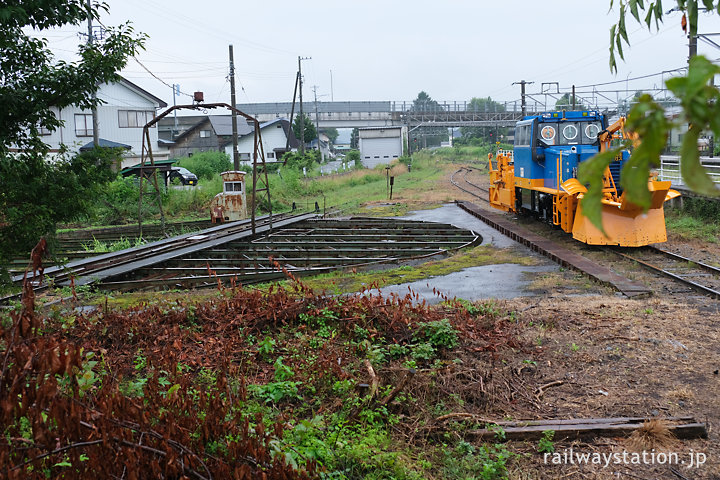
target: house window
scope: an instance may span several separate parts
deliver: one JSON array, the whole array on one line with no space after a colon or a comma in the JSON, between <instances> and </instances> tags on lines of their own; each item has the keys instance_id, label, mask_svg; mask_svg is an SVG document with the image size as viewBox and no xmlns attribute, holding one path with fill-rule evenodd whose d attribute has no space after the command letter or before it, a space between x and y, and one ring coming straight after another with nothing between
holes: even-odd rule
<instances>
[{"instance_id":1,"label":"house window","mask_svg":"<svg viewBox=\"0 0 720 480\"><path fill-rule=\"evenodd\" d=\"M121 110L118 111L119 127L122 128L142 128L155 117L154 111Z\"/></svg>"},{"instance_id":2,"label":"house window","mask_svg":"<svg viewBox=\"0 0 720 480\"><path fill-rule=\"evenodd\" d=\"M211 133L210 130L200 130L200 138L209 138Z\"/></svg>"},{"instance_id":3,"label":"house window","mask_svg":"<svg viewBox=\"0 0 720 480\"><path fill-rule=\"evenodd\" d=\"M92 114L74 114L75 124L75 132L76 136L80 137L84 137L93 136L93 119Z\"/></svg>"},{"instance_id":4,"label":"house window","mask_svg":"<svg viewBox=\"0 0 720 480\"><path fill-rule=\"evenodd\" d=\"M52 134L52 132L47 128L45 126L39 125L38 127L38 131L39 135L44 136L48 136ZM90 126L92 130L92 120Z\"/></svg>"},{"instance_id":5,"label":"house window","mask_svg":"<svg viewBox=\"0 0 720 480\"><path fill-rule=\"evenodd\" d=\"M268 152L267 154L267 158L275 158L275 153L273 152Z\"/></svg>"}]
</instances>

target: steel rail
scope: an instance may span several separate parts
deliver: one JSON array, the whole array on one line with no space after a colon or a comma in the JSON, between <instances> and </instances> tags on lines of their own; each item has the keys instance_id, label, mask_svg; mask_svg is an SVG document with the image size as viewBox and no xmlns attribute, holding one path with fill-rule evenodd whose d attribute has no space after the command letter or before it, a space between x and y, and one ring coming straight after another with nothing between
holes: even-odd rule
<instances>
[{"instance_id":1,"label":"steel rail","mask_svg":"<svg viewBox=\"0 0 720 480\"><path fill-rule=\"evenodd\" d=\"M465 169L465 173L463 175L463 180L470 185L485 193L489 195L489 190L481 186L469 181L466 177L468 172L469 173L474 169L471 167L462 167Z\"/></svg>"},{"instance_id":2,"label":"steel rail","mask_svg":"<svg viewBox=\"0 0 720 480\"><path fill-rule=\"evenodd\" d=\"M717 275L720 275L720 268L709 265L696 260L691 259L669 251L660 248L655 245L650 245L645 248L655 251L670 258L686 262L695 264L701 268Z\"/></svg>"},{"instance_id":3,"label":"steel rail","mask_svg":"<svg viewBox=\"0 0 720 480\"><path fill-rule=\"evenodd\" d=\"M464 166L451 175L450 182L455 186L461 190L471 195L476 198L480 199L488 203L489 203L489 199L479 195L463 187L458 183L454 180L455 175L461 172L466 170ZM464 178L465 182L482 191L482 189L475 185L470 183Z\"/></svg>"},{"instance_id":4,"label":"steel rail","mask_svg":"<svg viewBox=\"0 0 720 480\"><path fill-rule=\"evenodd\" d=\"M56 285L70 285L74 277L86 277L96 272L106 269L116 268L128 263L147 261L153 257L168 253L210 240L215 240L231 235L249 231L252 223L248 220L243 221L222 224L199 232L193 232L143 245L139 247L131 248L74 261L64 265L50 267L44 270L43 275L52 279L52 283ZM313 214L283 215L274 215L275 222L280 217L284 220L303 217L308 217ZM49 286L49 281L32 287L36 293L46 290ZM21 293L0 297L0 303L13 299L18 299ZM270 216L259 218L258 223L263 225L271 223ZM25 281L25 274L11 278L15 284ZM34 272L26 278L31 282L40 278Z\"/></svg>"},{"instance_id":5,"label":"steel rail","mask_svg":"<svg viewBox=\"0 0 720 480\"><path fill-rule=\"evenodd\" d=\"M550 240L532 232L521 226L511 222L502 214L485 210L469 202L455 200L458 206L515 241L549 258L564 267L571 268L599 282L612 287L629 297L643 296L652 293L647 287L615 273L609 269L565 248Z\"/></svg>"},{"instance_id":6,"label":"steel rail","mask_svg":"<svg viewBox=\"0 0 720 480\"><path fill-rule=\"evenodd\" d=\"M666 270L650 263L628 254L607 248L602 249L611 252L626 259L633 261L645 268L665 276L694 289L702 293L710 296L716 299L720 299L720 292L709 287L698 283ZM652 246L648 249L650 249L676 261L690 262L696 264L702 269L708 270L720 276L720 269L704 264L656 247Z\"/></svg>"},{"instance_id":7,"label":"steel rail","mask_svg":"<svg viewBox=\"0 0 720 480\"><path fill-rule=\"evenodd\" d=\"M260 238L229 242L223 245L223 250L215 252L213 247L200 251L190 257L184 255L166 259L153 265L142 266L128 275L118 275L108 276L97 284L102 288L125 289L155 288L165 286L216 285L218 280L235 279L238 283L247 284L284 278L285 274L278 268L277 264L296 275L303 275L326 272L344 268L353 268L376 264L429 257L480 243L483 238L473 232L467 232L463 242L451 241L445 243L441 237L434 242L435 248L418 248L414 249L398 248L391 242L377 242L374 246L365 242L353 248L348 248L345 241L338 244L323 234L317 245L312 245L312 234L316 227L321 225L318 221L309 220L300 224L306 226L307 236L299 242L296 250L290 249L287 244L276 253L272 248L272 238L277 235L284 238L286 229L279 229ZM302 230L297 224L288 225L288 229L300 237ZM271 264L267 256L272 256L276 264ZM323 223L333 224L333 220L324 220ZM257 251L257 246L263 246L262 251ZM393 228L400 234L403 229ZM193 273L206 273L196 277ZM324 233L327 228L320 228Z\"/></svg>"}]
</instances>

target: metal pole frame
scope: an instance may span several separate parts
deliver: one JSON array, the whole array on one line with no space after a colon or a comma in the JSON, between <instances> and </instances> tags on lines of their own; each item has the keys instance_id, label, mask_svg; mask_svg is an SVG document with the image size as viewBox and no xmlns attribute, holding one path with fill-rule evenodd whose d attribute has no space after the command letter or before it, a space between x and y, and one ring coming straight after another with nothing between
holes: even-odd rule
<instances>
[{"instance_id":1,"label":"metal pole frame","mask_svg":"<svg viewBox=\"0 0 720 480\"><path fill-rule=\"evenodd\" d=\"M255 118L226 103L214 103L206 104L199 103L187 105L174 105L161 113L143 127L143 139L140 170L140 188L138 214L138 222L140 233L142 233L142 217L141 213L142 197L142 186L146 156L146 151L153 171L155 188L161 215L163 235L165 232L165 222L161 197L157 180L157 172L154 161L149 133L149 129L159 122L162 118L179 109L204 110L219 108L225 108L239 115L252 122L254 126L253 178L251 218L252 233L256 234L256 212L257 206L256 195L258 191L266 191L269 214L269 226L272 231L272 208L269 183L267 173L264 150L262 142L259 121ZM258 160L260 161L265 188L257 189L257 172Z\"/></svg>"}]
</instances>

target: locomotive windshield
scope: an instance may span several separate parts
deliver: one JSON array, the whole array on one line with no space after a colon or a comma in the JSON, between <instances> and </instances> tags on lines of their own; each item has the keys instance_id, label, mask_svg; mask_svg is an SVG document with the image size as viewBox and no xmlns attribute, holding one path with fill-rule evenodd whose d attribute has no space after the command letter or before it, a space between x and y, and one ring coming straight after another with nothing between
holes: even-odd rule
<instances>
[{"instance_id":1,"label":"locomotive windshield","mask_svg":"<svg viewBox=\"0 0 720 480\"><path fill-rule=\"evenodd\" d=\"M602 126L600 121L592 122L574 122L542 123L538 129L537 138L542 141L545 145L567 145L592 144L596 142L597 136L601 130Z\"/></svg>"}]
</instances>

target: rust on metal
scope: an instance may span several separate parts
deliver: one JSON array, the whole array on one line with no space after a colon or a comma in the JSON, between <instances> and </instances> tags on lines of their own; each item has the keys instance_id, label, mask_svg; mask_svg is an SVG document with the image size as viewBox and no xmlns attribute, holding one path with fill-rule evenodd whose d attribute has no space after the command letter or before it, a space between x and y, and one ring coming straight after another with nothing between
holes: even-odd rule
<instances>
[{"instance_id":1,"label":"rust on metal","mask_svg":"<svg viewBox=\"0 0 720 480\"><path fill-rule=\"evenodd\" d=\"M247 218L245 178L246 172L242 171L228 171L221 174L223 181L223 191L215 196L212 201L210 206L212 223L222 223L226 221L235 221Z\"/></svg>"}]
</instances>

